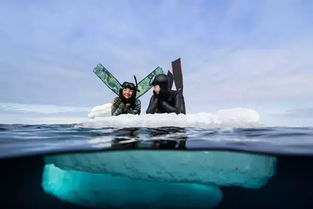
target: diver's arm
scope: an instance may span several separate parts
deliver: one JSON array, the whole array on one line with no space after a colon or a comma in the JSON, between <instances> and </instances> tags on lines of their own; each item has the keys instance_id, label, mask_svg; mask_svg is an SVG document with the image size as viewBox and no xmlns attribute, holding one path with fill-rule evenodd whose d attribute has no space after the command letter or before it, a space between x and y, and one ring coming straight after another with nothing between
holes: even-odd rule
<instances>
[{"instance_id":1,"label":"diver's arm","mask_svg":"<svg viewBox=\"0 0 313 209\"><path fill-rule=\"evenodd\" d=\"M182 107L182 91L178 90L175 96L175 102L176 114L178 114L182 113L181 110L182 110L181 105Z\"/></svg>"},{"instance_id":2,"label":"diver's arm","mask_svg":"<svg viewBox=\"0 0 313 209\"><path fill-rule=\"evenodd\" d=\"M141 111L141 103L139 99L136 99L135 106L135 108L130 110L129 113L132 114L138 114L139 115Z\"/></svg>"},{"instance_id":3,"label":"diver's arm","mask_svg":"<svg viewBox=\"0 0 313 209\"><path fill-rule=\"evenodd\" d=\"M173 106L172 106L165 101L163 101L160 103L161 105L166 111L168 113L176 112L176 108Z\"/></svg>"},{"instance_id":4,"label":"diver's arm","mask_svg":"<svg viewBox=\"0 0 313 209\"><path fill-rule=\"evenodd\" d=\"M149 106L148 107L146 111L147 114L152 114L156 113L158 102L158 98L154 95L153 95L150 100Z\"/></svg>"},{"instance_id":5,"label":"diver's arm","mask_svg":"<svg viewBox=\"0 0 313 209\"><path fill-rule=\"evenodd\" d=\"M116 116L121 114L123 113L124 105L117 96L113 101L112 103L111 110L111 114L112 116Z\"/></svg>"},{"instance_id":6,"label":"diver's arm","mask_svg":"<svg viewBox=\"0 0 313 209\"><path fill-rule=\"evenodd\" d=\"M169 113L175 112L176 114L180 114L181 112L181 93L179 92L177 92L175 96L175 106L173 106L169 104L165 101L162 101L161 104L164 109Z\"/></svg>"}]
</instances>

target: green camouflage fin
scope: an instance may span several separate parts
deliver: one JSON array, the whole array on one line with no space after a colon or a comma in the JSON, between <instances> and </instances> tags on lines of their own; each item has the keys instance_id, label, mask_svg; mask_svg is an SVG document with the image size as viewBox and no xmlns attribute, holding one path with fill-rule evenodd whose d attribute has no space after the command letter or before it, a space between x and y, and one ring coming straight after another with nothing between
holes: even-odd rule
<instances>
[{"instance_id":1,"label":"green camouflage fin","mask_svg":"<svg viewBox=\"0 0 313 209\"><path fill-rule=\"evenodd\" d=\"M111 89L115 94L119 95L119 92L122 87L120 82L103 66L104 65L99 64L94 68L93 72L109 87L107 88Z\"/></svg>"},{"instance_id":2,"label":"green camouflage fin","mask_svg":"<svg viewBox=\"0 0 313 209\"><path fill-rule=\"evenodd\" d=\"M142 80L138 83L138 88L139 92L137 92L136 98L138 98L144 94L152 87L151 83L155 76L160 74L164 74L164 73L161 67L158 67L148 75Z\"/></svg>"}]
</instances>

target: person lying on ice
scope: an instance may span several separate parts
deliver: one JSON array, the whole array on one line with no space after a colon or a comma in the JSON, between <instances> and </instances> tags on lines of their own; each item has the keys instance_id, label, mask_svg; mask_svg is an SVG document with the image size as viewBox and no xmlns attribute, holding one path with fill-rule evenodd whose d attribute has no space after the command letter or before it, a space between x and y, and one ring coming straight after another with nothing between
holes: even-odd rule
<instances>
[{"instance_id":1,"label":"person lying on ice","mask_svg":"<svg viewBox=\"0 0 313 209\"><path fill-rule=\"evenodd\" d=\"M148 107L146 111L147 114L162 113L172 113L181 114L181 113L185 114L185 109L183 97L181 91L177 91L171 90L169 88L169 78L167 75L161 74L156 76L152 83L153 87L153 94L150 100L149 106Z\"/></svg>"},{"instance_id":2,"label":"person lying on ice","mask_svg":"<svg viewBox=\"0 0 313 209\"><path fill-rule=\"evenodd\" d=\"M136 93L138 90L136 86L132 83L128 82L123 82L121 90L120 88L119 96L115 98L114 99L112 103L111 110L111 112L112 116L116 116L122 114L137 114L139 115L141 111L141 103L139 99L136 99Z\"/></svg>"}]
</instances>

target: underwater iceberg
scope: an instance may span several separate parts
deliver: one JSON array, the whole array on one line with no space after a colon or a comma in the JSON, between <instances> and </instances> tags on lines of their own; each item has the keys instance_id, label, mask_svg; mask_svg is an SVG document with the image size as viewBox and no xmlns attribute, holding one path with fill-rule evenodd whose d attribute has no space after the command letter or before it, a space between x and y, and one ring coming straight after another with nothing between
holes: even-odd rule
<instances>
[{"instance_id":1,"label":"underwater iceberg","mask_svg":"<svg viewBox=\"0 0 313 209\"><path fill-rule=\"evenodd\" d=\"M272 156L246 153L219 151L165 151L167 150L149 151L138 150L136 151L113 151L98 153L66 154L47 157L45 159L47 164L53 164L58 167L67 170L75 170L98 174L106 173L111 175L127 177L140 180L163 182L190 183L210 185L223 186L239 186L247 188L259 188L265 184L274 175L276 166L276 158Z\"/></svg>"},{"instance_id":2,"label":"underwater iceberg","mask_svg":"<svg viewBox=\"0 0 313 209\"><path fill-rule=\"evenodd\" d=\"M98 174L72 170L63 170L51 164L46 164L44 169L42 185L46 192L52 194L61 199L81 206L96 208L127 208L131 209L144 208L180 208L184 209L201 208L212 208L218 205L222 198L222 193L218 187L195 184L173 183L164 183L138 180L120 176L114 176L106 173Z\"/></svg>"}]
</instances>

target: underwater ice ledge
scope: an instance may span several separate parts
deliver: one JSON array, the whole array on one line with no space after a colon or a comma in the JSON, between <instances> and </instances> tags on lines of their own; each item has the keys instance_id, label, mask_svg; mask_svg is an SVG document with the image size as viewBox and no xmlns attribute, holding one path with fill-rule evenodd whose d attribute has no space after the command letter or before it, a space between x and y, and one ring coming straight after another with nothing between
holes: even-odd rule
<instances>
[{"instance_id":1,"label":"underwater ice ledge","mask_svg":"<svg viewBox=\"0 0 313 209\"><path fill-rule=\"evenodd\" d=\"M179 183L173 183L149 181L138 180L120 176L115 176L104 173L100 174L71 170L64 170L57 167L52 164L46 164L44 169L42 186L46 192L52 194L61 199L82 206L96 208L127 208L131 209L144 208L182 208L186 209L197 208L212 208L218 205L222 198L222 193L218 187L197 184Z\"/></svg>"},{"instance_id":2,"label":"underwater ice ledge","mask_svg":"<svg viewBox=\"0 0 313 209\"><path fill-rule=\"evenodd\" d=\"M148 151L139 150L135 151L114 151L94 153L71 154L67 154L51 156L45 158L46 164L52 164L64 170L74 170L98 174L111 174L109 175L128 177L134 179L161 182L190 183L197 184L223 186L238 186L257 189L263 186L274 175L276 166L276 158L272 156L246 153L223 151Z\"/></svg>"}]
</instances>

